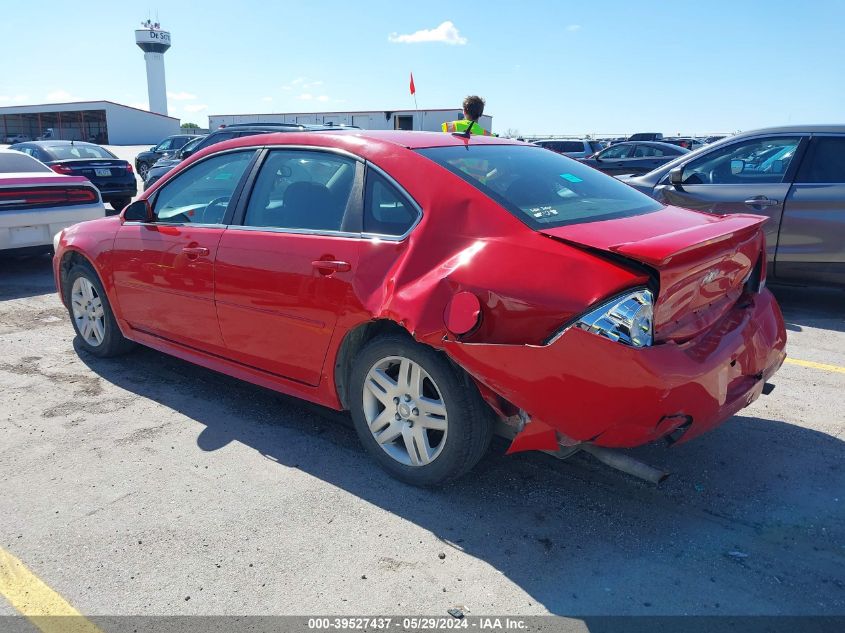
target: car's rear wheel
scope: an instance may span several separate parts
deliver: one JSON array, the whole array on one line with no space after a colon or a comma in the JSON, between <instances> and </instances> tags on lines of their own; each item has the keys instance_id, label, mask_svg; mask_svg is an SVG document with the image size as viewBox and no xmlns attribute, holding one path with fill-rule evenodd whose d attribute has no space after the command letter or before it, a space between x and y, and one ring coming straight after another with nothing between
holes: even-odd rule
<instances>
[{"instance_id":1,"label":"car's rear wheel","mask_svg":"<svg viewBox=\"0 0 845 633\"><path fill-rule=\"evenodd\" d=\"M142 162L137 165L137 172L142 181L146 179L147 174L150 168L150 164Z\"/></svg>"},{"instance_id":2,"label":"car's rear wheel","mask_svg":"<svg viewBox=\"0 0 845 633\"><path fill-rule=\"evenodd\" d=\"M86 264L76 264L69 270L63 289L65 299L74 329L78 335L80 344L87 352L100 357L108 357L126 353L134 344L124 337L120 331L115 319L106 294L98 277L92 268Z\"/></svg>"},{"instance_id":3,"label":"car's rear wheel","mask_svg":"<svg viewBox=\"0 0 845 633\"><path fill-rule=\"evenodd\" d=\"M481 458L489 445L492 429L490 414L473 383L435 350L399 336L376 338L356 356L351 375L351 408L356 430L364 446L383 468L399 479L414 485L435 485L457 478L469 471Z\"/></svg>"}]
</instances>

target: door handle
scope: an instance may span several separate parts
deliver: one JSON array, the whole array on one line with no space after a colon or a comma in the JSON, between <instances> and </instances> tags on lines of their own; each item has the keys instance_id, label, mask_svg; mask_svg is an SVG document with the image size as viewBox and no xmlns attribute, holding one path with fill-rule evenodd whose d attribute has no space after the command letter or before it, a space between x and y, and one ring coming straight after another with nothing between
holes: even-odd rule
<instances>
[{"instance_id":1,"label":"door handle","mask_svg":"<svg viewBox=\"0 0 845 633\"><path fill-rule=\"evenodd\" d=\"M348 262L335 260L316 260L312 262L312 266L318 270L322 274L330 274L334 272L345 272L351 270L351 266Z\"/></svg>"},{"instance_id":2,"label":"door handle","mask_svg":"<svg viewBox=\"0 0 845 633\"><path fill-rule=\"evenodd\" d=\"M747 206L754 207L767 207L774 206L779 204L777 200L770 199L765 196L756 196L758 197L751 198L744 201Z\"/></svg>"},{"instance_id":3,"label":"door handle","mask_svg":"<svg viewBox=\"0 0 845 633\"><path fill-rule=\"evenodd\" d=\"M209 249L205 247L184 247L181 251L189 257L187 258L196 258L200 256L209 256Z\"/></svg>"}]
</instances>

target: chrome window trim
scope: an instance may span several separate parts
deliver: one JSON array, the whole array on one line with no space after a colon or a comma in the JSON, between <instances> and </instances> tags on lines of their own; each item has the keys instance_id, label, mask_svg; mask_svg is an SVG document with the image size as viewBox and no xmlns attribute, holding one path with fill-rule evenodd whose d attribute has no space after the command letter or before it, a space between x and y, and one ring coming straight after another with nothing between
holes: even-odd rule
<instances>
[{"instance_id":1,"label":"chrome window trim","mask_svg":"<svg viewBox=\"0 0 845 633\"><path fill-rule=\"evenodd\" d=\"M361 238L361 233L338 231L288 228L255 226L242 225L228 225L226 230L239 230L256 232L268 232L285 234L308 235L312 235L328 237Z\"/></svg>"},{"instance_id":2,"label":"chrome window trim","mask_svg":"<svg viewBox=\"0 0 845 633\"><path fill-rule=\"evenodd\" d=\"M124 221L122 226L166 226L170 227L177 226L203 228L226 228L230 225L222 224L182 223L153 222L131 221Z\"/></svg>"}]
</instances>

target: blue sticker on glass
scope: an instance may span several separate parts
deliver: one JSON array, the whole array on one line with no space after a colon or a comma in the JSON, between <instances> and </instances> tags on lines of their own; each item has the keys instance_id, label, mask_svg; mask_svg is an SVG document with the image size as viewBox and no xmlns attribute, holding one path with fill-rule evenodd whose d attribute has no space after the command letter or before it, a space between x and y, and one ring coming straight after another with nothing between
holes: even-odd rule
<instances>
[{"instance_id":1,"label":"blue sticker on glass","mask_svg":"<svg viewBox=\"0 0 845 633\"><path fill-rule=\"evenodd\" d=\"M568 181L573 183L577 183L582 182L582 179L581 179L574 175L569 173L566 173L559 175L563 178Z\"/></svg>"}]
</instances>

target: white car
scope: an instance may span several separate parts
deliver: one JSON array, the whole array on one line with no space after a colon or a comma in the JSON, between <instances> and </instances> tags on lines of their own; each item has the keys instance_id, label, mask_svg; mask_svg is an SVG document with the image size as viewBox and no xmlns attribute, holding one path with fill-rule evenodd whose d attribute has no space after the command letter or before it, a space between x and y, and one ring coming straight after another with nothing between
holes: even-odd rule
<instances>
[{"instance_id":1,"label":"white car","mask_svg":"<svg viewBox=\"0 0 845 633\"><path fill-rule=\"evenodd\" d=\"M12 144L23 142L27 142L32 141L30 137L26 135L21 133L16 133L18 134L13 134L5 138L5 143Z\"/></svg>"},{"instance_id":2,"label":"white car","mask_svg":"<svg viewBox=\"0 0 845 633\"><path fill-rule=\"evenodd\" d=\"M107 213L99 192L85 177L58 174L36 159L26 154L11 150L0 150L0 254L11 254L47 251L53 247L54 237L64 228L83 221L104 217Z\"/></svg>"}]
</instances>

